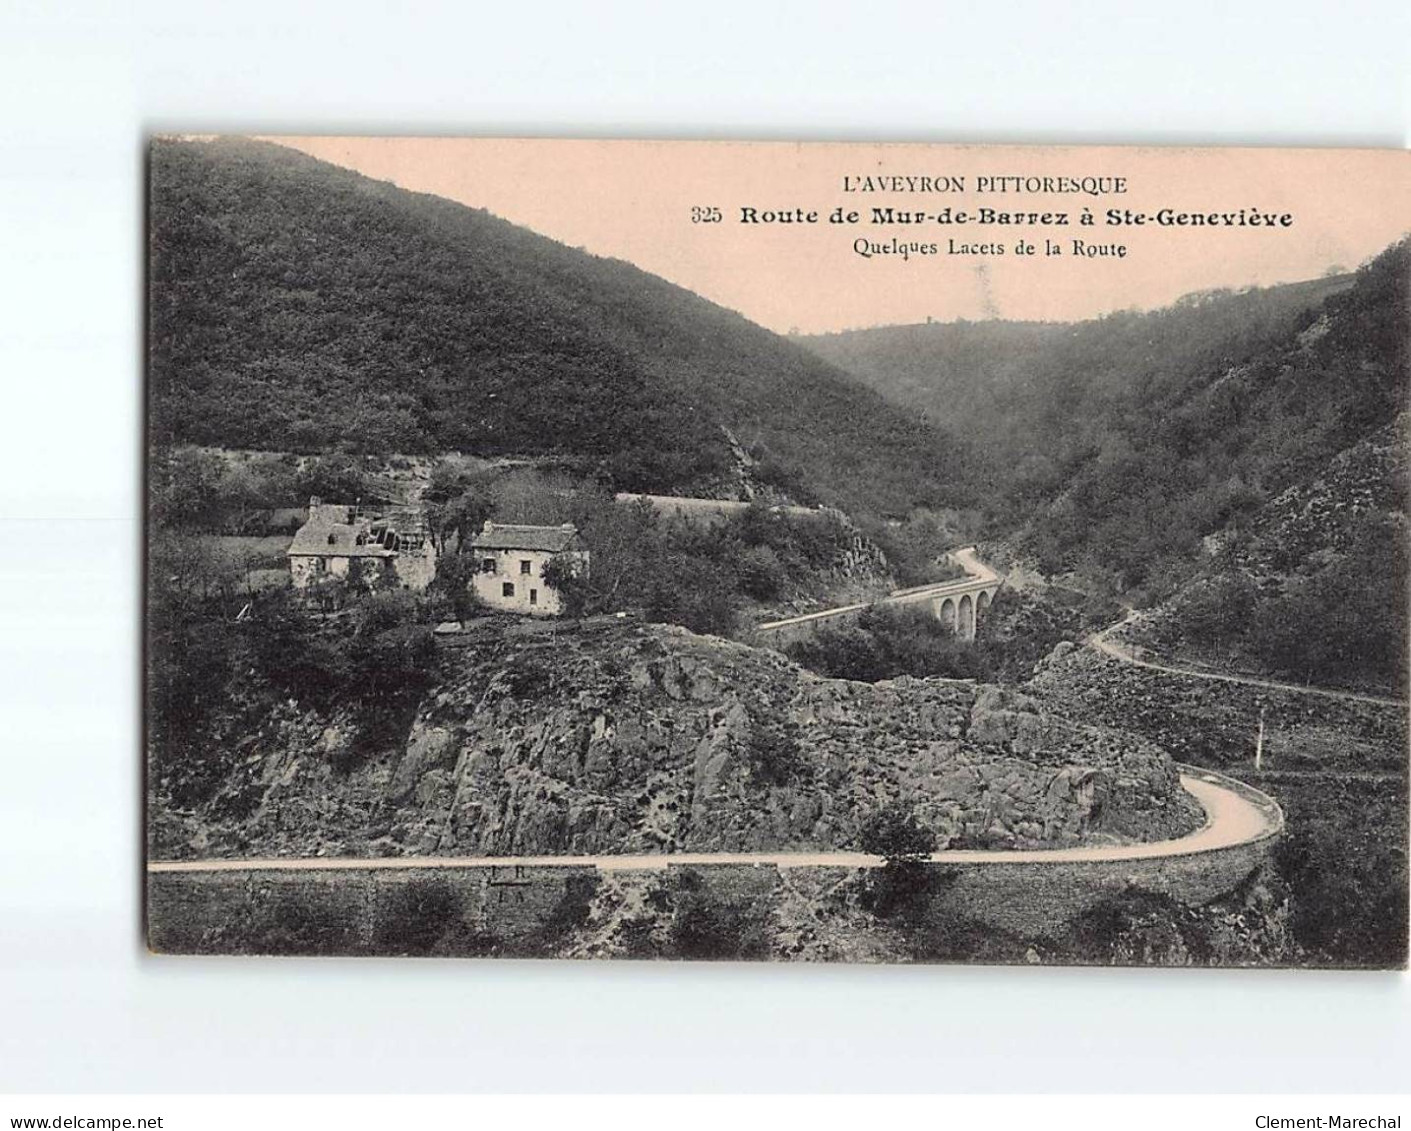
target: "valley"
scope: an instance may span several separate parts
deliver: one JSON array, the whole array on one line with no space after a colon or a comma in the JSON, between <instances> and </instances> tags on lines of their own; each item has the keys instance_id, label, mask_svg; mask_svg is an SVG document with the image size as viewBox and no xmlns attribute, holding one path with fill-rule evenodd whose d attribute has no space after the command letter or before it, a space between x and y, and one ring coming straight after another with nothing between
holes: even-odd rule
<instances>
[{"instance_id":1,"label":"valley","mask_svg":"<svg viewBox=\"0 0 1411 1131\"><path fill-rule=\"evenodd\" d=\"M1290 965L1398 965L1406 956L1406 242L1351 272L1274 288L1196 294L1161 312L1119 312L1086 323L941 323L786 339L632 266L566 247L478 210L414 194L264 143L160 141L153 148L147 703L148 856L154 946L187 951ZM411 546L429 563L416 584L389 582Z\"/></svg>"}]
</instances>

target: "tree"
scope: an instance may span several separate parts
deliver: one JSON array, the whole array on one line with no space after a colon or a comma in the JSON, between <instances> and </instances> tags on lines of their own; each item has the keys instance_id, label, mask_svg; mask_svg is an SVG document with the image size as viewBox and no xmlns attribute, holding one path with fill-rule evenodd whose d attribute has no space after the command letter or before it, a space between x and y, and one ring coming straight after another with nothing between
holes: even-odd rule
<instances>
[{"instance_id":1,"label":"tree","mask_svg":"<svg viewBox=\"0 0 1411 1131\"><path fill-rule=\"evenodd\" d=\"M1225 647L1245 633L1256 604L1258 591L1252 579L1242 573L1227 573L1214 578L1194 591L1182 605L1180 620L1182 631L1187 639L1204 646Z\"/></svg>"},{"instance_id":2,"label":"tree","mask_svg":"<svg viewBox=\"0 0 1411 1131\"><path fill-rule=\"evenodd\" d=\"M728 636L736 625L733 580L711 563L679 553L668 553L660 560L647 597L646 614L649 621L677 624L697 633Z\"/></svg>"},{"instance_id":3,"label":"tree","mask_svg":"<svg viewBox=\"0 0 1411 1131\"><path fill-rule=\"evenodd\" d=\"M453 535L457 553L464 552L471 540L483 527L484 522L494 513L495 505L484 489L476 485L444 503L428 508L428 519L438 552L444 554Z\"/></svg>"},{"instance_id":4,"label":"tree","mask_svg":"<svg viewBox=\"0 0 1411 1131\"><path fill-rule=\"evenodd\" d=\"M434 545L443 556L453 535L458 553L464 549L469 539L479 532L484 522L495 511L494 490L495 479L492 473L472 471L446 459L442 459L433 466L429 483L422 496Z\"/></svg>"},{"instance_id":5,"label":"tree","mask_svg":"<svg viewBox=\"0 0 1411 1131\"><path fill-rule=\"evenodd\" d=\"M873 813L862 826L861 845L864 852L883 857L889 865L896 865L922 862L935 851L937 842L935 833L917 822L913 815L897 804L891 804Z\"/></svg>"},{"instance_id":6,"label":"tree","mask_svg":"<svg viewBox=\"0 0 1411 1131\"><path fill-rule=\"evenodd\" d=\"M786 580L785 569L773 548L767 545L748 546L741 556L739 564L741 590L748 596L758 601L769 602L777 599L782 593Z\"/></svg>"},{"instance_id":7,"label":"tree","mask_svg":"<svg viewBox=\"0 0 1411 1131\"><path fill-rule=\"evenodd\" d=\"M481 604L472 587L473 577L478 567L472 555L458 553L442 556L438 559L436 575L428 589L428 594L434 598L439 597L448 602L455 619L463 621L475 615L481 608Z\"/></svg>"},{"instance_id":8,"label":"tree","mask_svg":"<svg viewBox=\"0 0 1411 1131\"><path fill-rule=\"evenodd\" d=\"M655 571L649 561L662 541L661 522L651 503L645 499L629 505L617 503L611 494L599 491L582 493L574 501L572 518L591 553L591 570L587 578L587 611L612 611L644 601L643 581Z\"/></svg>"},{"instance_id":9,"label":"tree","mask_svg":"<svg viewBox=\"0 0 1411 1131\"><path fill-rule=\"evenodd\" d=\"M578 617L583 616L590 593L590 588L587 574L578 558L560 554L550 558L543 568L542 577L545 585L557 591L563 603L564 610L569 616Z\"/></svg>"},{"instance_id":10,"label":"tree","mask_svg":"<svg viewBox=\"0 0 1411 1131\"><path fill-rule=\"evenodd\" d=\"M884 858L883 868L872 870L866 889L865 903L878 918L902 917L917 921L924 916L939 875L929 864L929 857L936 847L936 838L933 831L923 826L907 811L895 803L873 813L863 825L860 839L864 851Z\"/></svg>"},{"instance_id":11,"label":"tree","mask_svg":"<svg viewBox=\"0 0 1411 1131\"><path fill-rule=\"evenodd\" d=\"M168 453L164 458L155 454L152 459L150 504L153 523L158 526L198 529L213 529L220 507L223 465L219 457L190 448L181 448Z\"/></svg>"},{"instance_id":12,"label":"tree","mask_svg":"<svg viewBox=\"0 0 1411 1131\"><path fill-rule=\"evenodd\" d=\"M309 460L295 476L294 485L301 498L305 500L316 495L325 502L351 503L371 496L371 485L358 460L341 452Z\"/></svg>"}]
</instances>

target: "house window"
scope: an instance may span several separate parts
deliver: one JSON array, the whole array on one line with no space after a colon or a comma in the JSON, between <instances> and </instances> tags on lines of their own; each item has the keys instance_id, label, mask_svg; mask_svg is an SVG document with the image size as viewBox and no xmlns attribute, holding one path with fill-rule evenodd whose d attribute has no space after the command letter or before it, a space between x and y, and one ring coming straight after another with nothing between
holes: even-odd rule
<instances>
[{"instance_id":1,"label":"house window","mask_svg":"<svg viewBox=\"0 0 1411 1131\"><path fill-rule=\"evenodd\" d=\"M483 558L481 565L481 572L488 574L494 574L496 571L496 559L492 558Z\"/></svg>"},{"instance_id":2,"label":"house window","mask_svg":"<svg viewBox=\"0 0 1411 1131\"><path fill-rule=\"evenodd\" d=\"M515 596L515 585L511 582L505 582L502 586L502 596L506 598L511 598Z\"/></svg>"},{"instance_id":3,"label":"house window","mask_svg":"<svg viewBox=\"0 0 1411 1131\"><path fill-rule=\"evenodd\" d=\"M519 565L519 571L521 575L531 575L531 560L520 560Z\"/></svg>"},{"instance_id":4,"label":"house window","mask_svg":"<svg viewBox=\"0 0 1411 1131\"><path fill-rule=\"evenodd\" d=\"M534 607L538 602L538 596L537 589L531 588L529 591L529 604Z\"/></svg>"}]
</instances>

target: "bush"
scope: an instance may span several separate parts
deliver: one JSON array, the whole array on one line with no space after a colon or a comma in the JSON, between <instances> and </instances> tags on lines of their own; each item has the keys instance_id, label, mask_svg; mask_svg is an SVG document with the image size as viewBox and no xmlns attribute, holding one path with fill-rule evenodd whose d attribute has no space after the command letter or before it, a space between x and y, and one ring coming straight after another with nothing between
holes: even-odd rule
<instances>
[{"instance_id":1,"label":"bush","mask_svg":"<svg viewBox=\"0 0 1411 1131\"><path fill-rule=\"evenodd\" d=\"M924 827L906 810L894 804L873 813L863 825L860 839L863 852L883 857L885 864L868 875L863 901L865 908L882 919L898 917L918 919L923 916L939 881L938 872L929 864L929 855L936 850L937 840L933 831Z\"/></svg>"},{"instance_id":2,"label":"bush","mask_svg":"<svg viewBox=\"0 0 1411 1131\"><path fill-rule=\"evenodd\" d=\"M787 652L796 662L826 676L871 682L905 675L956 678L981 678L988 672L985 657L972 642L958 638L925 608L873 606L860 614L854 626L818 629L812 637L788 645Z\"/></svg>"},{"instance_id":3,"label":"bush","mask_svg":"<svg viewBox=\"0 0 1411 1131\"><path fill-rule=\"evenodd\" d=\"M483 611L483 605L471 586L478 566L473 555L461 553L443 554L438 560L436 574L427 592L431 599L440 601L451 619L464 621Z\"/></svg>"},{"instance_id":4,"label":"bush","mask_svg":"<svg viewBox=\"0 0 1411 1131\"><path fill-rule=\"evenodd\" d=\"M768 546L754 546L747 549L741 558L739 566L740 589L744 594L755 600L768 603L777 600L783 593L787 577L784 567L774 549Z\"/></svg>"},{"instance_id":5,"label":"bush","mask_svg":"<svg viewBox=\"0 0 1411 1131\"><path fill-rule=\"evenodd\" d=\"M875 812L865 821L861 831L860 842L864 852L884 858L888 864L914 863L925 859L936 850L937 842L934 832L920 824L909 811L894 803Z\"/></svg>"},{"instance_id":6,"label":"bush","mask_svg":"<svg viewBox=\"0 0 1411 1131\"><path fill-rule=\"evenodd\" d=\"M572 617L581 617L586 610L591 594L591 588L587 574L574 559L560 555L551 558L544 566L542 576L545 585L557 591L563 604L565 614Z\"/></svg>"},{"instance_id":7,"label":"bush","mask_svg":"<svg viewBox=\"0 0 1411 1131\"><path fill-rule=\"evenodd\" d=\"M333 454L308 460L294 478L294 487L298 498L306 503L311 496L317 496L325 502L353 504L356 500L370 498L373 493L373 484L364 471L360 461L346 454Z\"/></svg>"},{"instance_id":8,"label":"bush","mask_svg":"<svg viewBox=\"0 0 1411 1131\"><path fill-rule=\"evenodd\" d=\"M357 626L354 633L355 639L374 635L389 629L412 625L420 619L419 603L413 595L405 590L398 589L374 594L360 603L357 610Z\"/></svg>"},{"instance_id":9,"label":"bush","mask_svg":"<svg viewBox=\"0 0 1411 1131\"><path fill-rule=\"evenodd\" d=\"M646 616L649 621L678 624L696 633L727 636L735 629L736 619L733 579L725 577L708 563L678 553L667 555L651 584L646 599Z\"/></svg>"},{"instance_id":10,"label":"bush","mask_svg":"<svg viewBox=\"0 0 1411 1131\"><path fill-rule=\"evenodd\" d=\"M352 703L359 730L358 752L364 752L395 745L405 739L423 695L435 680L437 663L436 645L431 630L419 624L392 628L359 638L351 643L350 673L345 694Z\"/></svg>"}]
</instances>

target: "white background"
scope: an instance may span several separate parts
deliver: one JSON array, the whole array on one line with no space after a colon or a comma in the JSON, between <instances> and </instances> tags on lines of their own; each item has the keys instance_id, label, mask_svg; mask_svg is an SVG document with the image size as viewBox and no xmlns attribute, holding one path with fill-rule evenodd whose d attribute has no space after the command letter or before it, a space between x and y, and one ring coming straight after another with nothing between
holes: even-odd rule
<instances>
[{"instance_id":1,"label":"white background","mask_svg":"<svg viewBox=\"0 0 1411 1131\"><path fill-rule=\"evenodd\" d=\"M1314 1090L1405 1090L1411 1055L1408 979L1392 974L351 961L157 960L142 953L138 930L140 789L136 707L142 136L156 129L1047 142L1406 145L1411 14L1406 3L1317 5L1267 2L894 4L646 3L637 4L279 3L0 3L0 717L0 1091L192 1091L566 1089Z\"/></svg>"}]
</instances>

